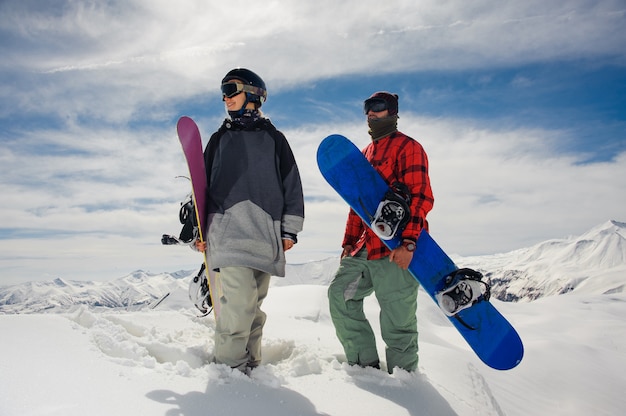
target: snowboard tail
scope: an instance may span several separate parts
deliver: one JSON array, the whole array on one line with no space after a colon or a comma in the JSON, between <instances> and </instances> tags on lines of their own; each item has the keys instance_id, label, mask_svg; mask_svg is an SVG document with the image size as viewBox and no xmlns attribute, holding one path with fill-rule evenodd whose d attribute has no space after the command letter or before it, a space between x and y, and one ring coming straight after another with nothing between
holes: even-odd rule
<instances>
[{"instance_id":1,"label":"snowboard tail","mask_svg":"<svg viewBox=\"0 0 626 416\"><path fill-rule=\"evenodd\" d=\"M381 176L370 164L359 149L345 137L340 135L332 135L325 138L319 146L317 154L318 166L325 179L363 220L365 224L371 225L371 213L375 211L390 188ZM483 299L451 316L446 314L451 322L482 361L490 367L501 370L512 369L521 362L523 355L523 344L518 334L512 326L496 309L488 300ZM427 232L423 230L418 238L412 261L409 266L409 271L438 305L437 294L447 289L447 278L459 269ZM393 249L401 245L401 238L397 235L389 239L381 239L388 248Z\"/></svg>"}]
</instances>

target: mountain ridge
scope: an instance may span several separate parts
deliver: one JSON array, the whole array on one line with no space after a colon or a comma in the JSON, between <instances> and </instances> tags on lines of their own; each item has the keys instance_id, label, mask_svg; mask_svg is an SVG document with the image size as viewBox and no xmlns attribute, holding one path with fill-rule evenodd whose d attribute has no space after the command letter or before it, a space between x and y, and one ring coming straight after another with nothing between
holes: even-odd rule
<instances>
[{"instance_id":1,"label":"mountain ridge","mask_svg":"<svg viewBox=\"0 0 626 416\"><path fill-rule=\"evenodd\" d=\"M626 223L610 220L595 227L579 236L548 240L529 247L508 252L490 255L453 258L459 267L469 267L481 271L491 284L492 297L502 301L514 302L535 300L545 296L559 295L576 291L598 294L620 293L626 291ZM126 310L135 310L149 307L168 293L178 293L179 302L175 305L185 305L188 281L196 273L195 269L170 273L149 273L142 270L137 270L121 278L110 281L71 281L58 277L50 281L29 282L0 288L0 314L59 312L68 311L84 305L93 308L118 308ZM272 278L272 286L300 285L329 285L339 264L339 257L330 258L299 264L288 264L286 278Z\"/></svg>"},{"instance_id":2,"label":"mountain ridge","mask_svg":"<svg viewBox=\"0 0 626 416\"><path fill-rule=\"evenodd\" d=\"M626 281L626 223L610 220L595 227L579 236L572 236L560 239L552 239L524 248L501 254L461 258L456 262L481 271L492 282L492 296L504 301L534 300L546 296L568 293L582 287L597 294L622 292ZM602 281L594 286L582 284L591 278Z\"/></svg>"}]
</instances>

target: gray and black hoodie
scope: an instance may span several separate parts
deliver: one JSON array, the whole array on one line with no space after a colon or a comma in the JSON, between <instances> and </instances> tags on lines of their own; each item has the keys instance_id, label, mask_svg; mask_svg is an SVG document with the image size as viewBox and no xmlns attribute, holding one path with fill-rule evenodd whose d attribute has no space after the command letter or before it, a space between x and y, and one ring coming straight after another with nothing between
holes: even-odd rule
<instances>
[{"instance_id":1,"label":"gray and black hoodie","mask_svg":"<svg viewBox=\"0 0 626 416\"><path fill-rule=\"evenodd\" d=\"M232 266L249 267L281 277L285 275L285 257L281 239L288 238L297 241L297 234L302 230L304 219L304 202L300 175L291 149L284 135L274 127L270 120L257 115L253 121L225 120L221 127L211 137L204 153L207 175L207 225L209 264L214 269Z\"/></svg>"}]
</instances>

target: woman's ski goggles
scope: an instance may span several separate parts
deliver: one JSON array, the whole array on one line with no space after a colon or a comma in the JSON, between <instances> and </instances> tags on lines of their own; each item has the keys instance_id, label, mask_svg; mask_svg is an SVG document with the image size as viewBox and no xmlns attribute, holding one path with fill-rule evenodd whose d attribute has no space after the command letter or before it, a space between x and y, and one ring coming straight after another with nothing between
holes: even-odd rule
<instances>
[{"instance_id":1,"label":"woman's ski goggles","mask_svg":"<svg viewBox=\"0 0 626 416\"><path fill-rule=\"evenodd\" d=\"M366 114L371 111L374 112L381 112L389 109L388 106L387 101L381 98L374 97L376 98L370 98L364 101L364 113Z\"/></svg>"},{"instance_id":2,"label":"woman's ski goggles","mask_svg":"<svg viewBox=\"0 0 626 416\"><path fill-rule=\"evenodd\" d=\"M223 95L223 99L227 98L231 98L237 95L242 92L247 92L251 93L260 97L261 102L265 101L266 94L264 90L260 88L250 85L239 83L229 82L221 85L221 90Z\"/></svg>"},{"instance_id":3,"label":"woman's ski goggles","mask_svg":"<svg viewBox=\"0 0 626 416\"><path fill-rule=\"evenodd\" d=\"M244 91L244 84L230 82L232 83L225 83L221 85L221 90L224 97L232 98L233 97Z\"/></svg>"}]
</instances>

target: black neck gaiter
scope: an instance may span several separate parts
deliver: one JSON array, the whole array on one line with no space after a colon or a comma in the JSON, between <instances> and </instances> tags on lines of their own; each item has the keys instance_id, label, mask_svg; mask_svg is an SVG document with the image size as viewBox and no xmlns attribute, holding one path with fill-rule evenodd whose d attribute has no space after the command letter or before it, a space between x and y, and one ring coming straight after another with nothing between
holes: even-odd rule
<instances>
[{"instance_id":1,"label":"black neck gaiter","mask_svg":"<svg viewBox=\"0 0 626 416\"><path fill-rule=\"evenodd\" d=\"M375 119L376 118L368 119L369 133L373 141L380 139L389 135L397 131L397 124L398 116L394 115L383 118Z\"/></svg>"}]
</instances>

